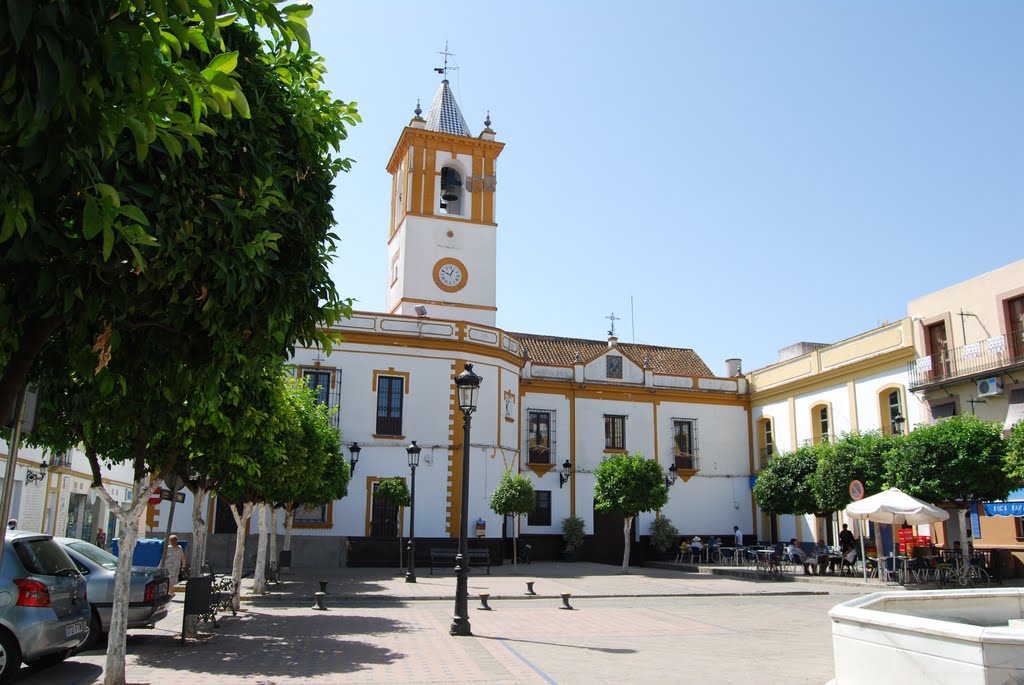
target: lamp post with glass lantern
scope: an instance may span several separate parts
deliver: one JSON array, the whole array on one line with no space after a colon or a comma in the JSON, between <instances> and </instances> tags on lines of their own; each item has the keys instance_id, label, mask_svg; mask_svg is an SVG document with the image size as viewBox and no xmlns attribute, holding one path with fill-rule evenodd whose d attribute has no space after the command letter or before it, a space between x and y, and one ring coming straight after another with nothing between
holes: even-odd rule
<instances>
[{"instance_id":1,"label":"lamp post with glass lantern","mask_svg":"<svg viewBox=\"0 0 1024 685\"><path fill-rule=\"evenodd\" d=\"M410 518L409 540L407 548L407 571L405 579L407 583L413 583L417 582L415 571L415 486L416 467L418 466L421 449L413 440L407 448L408 462L411 472Z\"/></svg>"},{"instance_id":2,"label":"lamp post with glass lantern","mask_svg":"<svg viewBox=\"0 0 1024 685\"><path fill-rule=\"evenodd\" d=\"M466 363L463 371L454 378L458 393L459 407L464 414L463 433L460 526L459 545L457 553L455 570L457 578L455 605L455 614L450 629L450 636L472 636L468 612L468 503L470 439L471 416L476 409L477 395L482 378L474 373L470 363Z\"/></svg>"}]
</instances>

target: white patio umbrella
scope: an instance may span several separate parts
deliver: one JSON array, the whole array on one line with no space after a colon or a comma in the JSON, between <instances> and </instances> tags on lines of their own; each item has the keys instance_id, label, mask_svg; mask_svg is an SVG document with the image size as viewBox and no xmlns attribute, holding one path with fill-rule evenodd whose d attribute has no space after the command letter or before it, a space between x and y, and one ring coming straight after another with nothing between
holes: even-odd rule
<instances>
[{"instance_id":1,"label":"white patio umbrella","mask_svg":"<svg viewBox=\"0 0 1024 685\"><path fill-rule=\"evenodd\" d=\"M887 523L893 525L893 567L894 571L897 546L896 526L906 523L912 525L928 524L949 519L949 512L911 496L894 487L882 492L851 503L844 509L848 517L861 521L861 556L864 557L864 549L863 521L867 520L879 523ZM866 564L863 571L866 581ZM883 575L879 569L880 580Z\"/></svg>"}]
</instances>

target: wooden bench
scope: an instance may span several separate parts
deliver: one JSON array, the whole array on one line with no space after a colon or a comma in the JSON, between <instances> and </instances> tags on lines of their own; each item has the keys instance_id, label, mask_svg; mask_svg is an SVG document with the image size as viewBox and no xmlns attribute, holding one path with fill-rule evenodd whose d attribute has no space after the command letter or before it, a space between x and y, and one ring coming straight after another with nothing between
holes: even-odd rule
<instances>
[{"instance_id":1,"label":"wooden bench","mask_svg":"<svg viewBox=\"0 0 1024 685\"><path fill-rule=\"evenodd\" d=\"M435 568L454 569L457 552L456 548L430 548L430 575L432 575ZM468 550L469 566L486 566L487 574L490 575L490 567L489 552L488 548L471 548Z\"/></svg>"}]
</instances>

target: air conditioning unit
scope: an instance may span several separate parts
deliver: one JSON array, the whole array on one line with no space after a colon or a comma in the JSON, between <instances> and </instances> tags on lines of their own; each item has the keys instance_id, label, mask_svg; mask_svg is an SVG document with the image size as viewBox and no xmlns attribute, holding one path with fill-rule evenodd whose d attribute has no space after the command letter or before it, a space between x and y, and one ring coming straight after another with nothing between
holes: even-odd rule
<instances>
[{"instance_id":1,"label":"air conditioning unit","mask_svg":"<svg viewBox=\"0 0 1024 685\"><path fill-rule=\"evenodd\" d=\"M1001 381L997 378L989 378L977 381L977 393L978 397L986 397L1000 395L1003 393L1003 387Z\"/></svg>"}]
</instances>

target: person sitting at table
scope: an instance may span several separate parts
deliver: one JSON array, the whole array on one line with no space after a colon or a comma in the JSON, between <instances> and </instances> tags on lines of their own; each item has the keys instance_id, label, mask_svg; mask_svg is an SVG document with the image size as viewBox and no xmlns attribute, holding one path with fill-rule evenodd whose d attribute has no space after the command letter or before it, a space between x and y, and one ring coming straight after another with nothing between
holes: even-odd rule
<instances>
[{"instance_id":1,"label":"person sitting at table","mask_svg":"<svg viewBox=\"0 0 1024 685\"><path fill-rule=\"evenodd\" d=\"M816 563L816 567L815 571L817 575L824 575L829 567L830 561L830 550L823 540L819 540L816 544L814 552L814 558Z\"/></svg>"},{"instance_id":2,"label":"person sitting at table","mask_svg":"<svg viewBox=\"0 0 1024 685\"><path fill-rule=\"evenodd\" d=\"M854 566L858 557L858 552L856 548L852 543L844 548L842 553L840 574L841 576L848 567L849 571L852 576L854 572Z\"/></svg>"},{"instance_id":3,"label":"person sitting at table","mask_svg":"<svg viewBox=\"0 0 1024 685\"><path fill-rule=\"evenodd\" d=\"M694 556L696 556L699 560L703 552L704 546L699 536L694 536L691 540L688 547L692 562Z\"/></svg>"},{"instance_id":4,"label":"person sitting at table","mask_svg":"<svg viewBox=\"0 0 1024 685\"><path fill-rule=\"evenodd\" d=\"M789 544L786 548L785 553L793 563L802 565L804 570L804 575L811 575L810 568L811 563L806 554L797 544L797 539L795 537L789 541Z\"/></svg>"},{"instance_id":5,"label":"person sitting at table","mask_svg":"<svg viewBox=\"0 0 1024 685\"><path fill-rule=\"evenodd\" d=\"M720 542L715 535L711 535L705 545L705 546L713 550L720 546Z\"/></svg>"}]
</instances>

